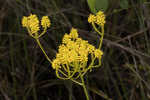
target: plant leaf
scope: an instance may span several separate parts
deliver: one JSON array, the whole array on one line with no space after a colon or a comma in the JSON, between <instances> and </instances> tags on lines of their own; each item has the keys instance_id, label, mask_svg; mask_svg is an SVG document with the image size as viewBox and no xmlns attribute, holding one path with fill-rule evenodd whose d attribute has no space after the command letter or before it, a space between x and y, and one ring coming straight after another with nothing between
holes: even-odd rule
<instances>
[{"instance_id":1,"label":"plant leaf","mask_svg":"<svg viewBox=\"0 0 150 100\"><path fill-rule=\"evenodd\" d=\"M128 0L120 0L120 7L123 9L127 9L129 5L128 4Z\"/></svg>"},{"instance_id":2,"label":"plant leaf","mask_svg":"<svg viewBox=\"0 0 150 100\"><path fill-rule=\"evenodd\" d=\"M88 5L91 11L91 12L95 14L96 12L95 5L95 1L97 0L87 0Z\"/></svg>"},{"instance_id":3,"label":"plant leaf","mask_svg":"<svg viewBox=\"0 0 150 100\"><path fill-rule=\"evenodd\" d=\"M102 11L106 11L108 7L109 3L108 0L96 0L95 3L95 7L97 11L101 10Z\"/></svg>"}]
</instances>

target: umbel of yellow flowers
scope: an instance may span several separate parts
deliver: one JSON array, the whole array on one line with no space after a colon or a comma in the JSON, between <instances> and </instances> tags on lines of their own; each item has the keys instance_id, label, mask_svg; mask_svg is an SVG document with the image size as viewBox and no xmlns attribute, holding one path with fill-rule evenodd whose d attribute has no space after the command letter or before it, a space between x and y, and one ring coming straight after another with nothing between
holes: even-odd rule
<instances>
[{"instance_id":1,"label":"umbel of yellow flowers","mask_svg":"<svg viewBox=\"0 0 150 100\"><path fill-rule=\"evenodd\" d=\"M56 55L56 57L52 62L52 66L56 71L57 78L58 77L62 79L68 79L75 78L75 79L79 78L79 76L83 75L89 70L95 67L98 67L95 65L95 61L98 60L99 62L98 66L100 66L101 62L101 58L103 53L100 49L96 49L93 45L89 44L88 41L82 40L82 39L78 37L78 33L76 29L72 28L70 34L68 34L66 33L63 38L62 43L59 47L58 52ZM87 62L89 61L91 60L90 64L88 66Z\"/></svg>"},{"instance_id":2,"label":"umbel of yellow flowers","mask_svg":"<svg viewBox=\"0 0 150 100\"><path fill-rule=\"evenodd\" d=\"M38 18L35 14L31 14L31 15L27 17L25 16L23 17L22 22L22 26L26 28L27 28L29 35L33 37L34 38L39 38L40 37L46 32L47 28L49 28L51 24L50 20L49 20L48 16L43 16L41 20L41 25L43 29L43 32L40 34L38 33L40 29L40 27L39 23L40 23Z\"/></svg>"},{"instance_id":3,"label":"umbel of yellow flowers","mask_svg":"<svg viewBox=\"0 0 150 100\"><path fill-rule=\"evenodd\" d=\"M92 14L89 15L88 20L89 23L96 23L97 25L104 26L105 22L106 24L105 20L105 16L103 12L101 11L100 11L96 13L96 16Z\"/></svg>"},{"instance_id":4,"label":"umbel of yellow flowers","mask_svg":"<svg viewBox=\"0 0 150 100\"><path fill-rule=\"evenodd\" d=\"M95 14L97 15L90 14L88 18L88 23L89 21L90 25L91 23L94 29L100 36L99 40L100 40L99 46L98 49L101 49L103 41L104 33L104 24L106 23L105 18L105 14L101 11L99 11ZM99 31L99 30L96 26L100 26L101 27L101 31ZM95 25L95 24L96 24L97 25Z\"/></svg>"}]
</instances>

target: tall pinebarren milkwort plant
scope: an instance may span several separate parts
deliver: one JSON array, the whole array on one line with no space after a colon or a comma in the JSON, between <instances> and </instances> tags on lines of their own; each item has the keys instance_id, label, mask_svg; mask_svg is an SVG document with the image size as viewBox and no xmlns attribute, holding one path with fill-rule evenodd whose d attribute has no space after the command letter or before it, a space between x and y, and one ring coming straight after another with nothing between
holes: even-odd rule
<instances>
[{"instance_id":1,"label":"tall pinebarren milkwort plant","mask_svg":"<svg viewBox=\"0 0 150 100\"><path fill-rule=\"evenodd\" d=\"M51 26L51 22L48 16L43 16L40 23L38 18L35 14L31 14L31 15L27 17L25 15L22 19L22 26L26 28L30 36L34 38L41 49L45 56L52 66L53 69L55 70L56 74L57 77L64 80L71 80L79 85L80 85L83 87L85 95L86 95L86 99L89 100L89 98L88 91L87 91L84 79L84 75L90 70L92 70L92 68L96 68L101 66L101 61L103 53L101 50L104 34L105 15L104 14L102 11L100 11L95 14L97 15L90 14L88 18L88 22L92 25L95 31L99 34L100 38L99 37L100 40L98 48L96 48L92 45L87 42L89 41L86 41L78 37L78 33L77 29L73 28L71 30L69 34L66 33L63 38L62 40L62 44L59 46L58 53L57 53L55 58L52 60L48 57L43 47L40 42L39 38L46 33L48 27L49 28ZM98 29L99 25L101 27L100 32ZM40 29L41 28L43 28L41 33L39 33Z\"/></svg>"}]
</instances>

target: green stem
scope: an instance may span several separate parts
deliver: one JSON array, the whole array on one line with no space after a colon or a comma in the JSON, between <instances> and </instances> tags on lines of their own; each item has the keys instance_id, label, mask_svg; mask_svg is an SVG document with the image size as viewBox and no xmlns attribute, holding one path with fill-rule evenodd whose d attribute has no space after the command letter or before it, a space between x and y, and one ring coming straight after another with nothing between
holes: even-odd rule
<instances>
[{"instance_id":1,"label":"green stem","mask_svg":"<svg viewBox=\"0 0 150 100\"><path fill-rule=\"evenodd\" d=\"M86 68L82 74L82 78L87 72L87 71L91 69L94 63L95 59L96 58L93 58L91 63L90 64L87 69Z\"/></svg>"},{"instance_id":2,"label":"green stem","mask_svg":"<svg viewBox=\"0 0 150 100\"><path fill-rule=\"evenodd\" d=\"M92 25L94 29L101 37L100 36L100 41L98 49L101 49L103 40L104 34L104 26L101 26L101 32L98 30L94 23L92 23Z\"/></svg>"},{"instance_id":3,"label":"green stem","mask_svg":"<svg viewBox=\"0 0 150 100\"><path fill-rule=\"evenodd\" d=\"M102 36L102 34L96 27L94 23L92 23L92 25L95 31L101 36Z\"/></svg>"},{"instance_id":4,"label":"green stem","mask_svg":"<svg viewBox=\"0 0 150 100\"><path fill-rule=\"evenodd\" d=\"M82 83L79 82L73 79L70 80L74 82L77 84L82 86Z\"/></svg>"},{"instance_id":5,"label":"green stem","mask_svg":"<svg viewBox=\"0 0 150 100\"><path fill-rule=\"evenodd\" d=\"M104 26L102 26L102 34L100 38L99 48L97 49L101 49L103 41L104 33Z\"/></svg>"},{"instance_id":6,"label":"green stem","mask_svg":"<svg viewBox=\"0 0 150 100\"><path fill-rule=\"evenodd\" d=\"M36 41L44 54L47 60L51 63L52 63L52 62L46 53L41 44L38 38L36 38Z\"/></svg>"},{"instance_id":7,"label":"green stem","mask_svg":"<svg viewBox=\"0 0 150 100\"><path fill-rule=\"evenodd\" d=\"M80 76L82 82L82 86L84 90L84 92L86 96L86 100L90 100L89 97L88 92L86 88L85 83L83 76Z\"/></svg>"}]
</instances>

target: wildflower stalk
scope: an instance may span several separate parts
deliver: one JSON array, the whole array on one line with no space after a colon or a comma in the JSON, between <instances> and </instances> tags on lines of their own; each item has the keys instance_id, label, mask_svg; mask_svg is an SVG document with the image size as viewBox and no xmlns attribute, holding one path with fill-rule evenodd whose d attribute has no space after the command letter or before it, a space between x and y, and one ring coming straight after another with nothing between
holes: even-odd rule
<instances>
[{"instance_id":1,"label":"wildflower stalk","mask_svg":"<svg viewBox=\"0 0 150 100\"><path fill-rule=\"evenodd\" d=\"M40 48L44 54L47 60L51 63L52 63L52 62L46 53L44 49L39 40L39 38L36 38L36 41Z\"/></svg>"},{"instance_id":2,"label":"wildflower stalk","mask_svg":"<svg viewBox=\"0 0 150 100\"><path fill-rule=\"evenodd\" d=\"M46 33L47 29L47 27L45 27L42 33L38 36L36 37L39 38Z\"/></svg>"},{"instance_id":3,"label":"wildflower stalk","mask_svg":"<svg viewBox=\"0 0 150 100\"><path fill-rule=\"evenodd\" d=\"M44 54L47 60L51 63L52 63L52 62L46 53L44 49L39 40L40 37L46 33L48 27L50 27L51 23L48 17L49 16L43 16L41 20L41 24L38 18L35 14L31 14L31 15L27 17L25 16L23 17L22 22L22 26L27 28L29 35L34 38ZM43 32L40 34L38 34L38 32L40 29L39 23L40 23L43 29Z\"/></svg>"},{"instance_id":4,"label":"wildflower stalk","mask_svg":"<svg viewBox=\"0 0 150 100\"><path fill-rule=\"evenodd\" d=\"M101 37L100 36L99 40L100 38L99 45L98 49L101 49L103 41L104 33L104 26L101 26L101 32L98 30L94 22L92 22L92 25L94 29Z\"/></svg>"},{"instance_id":5,"label":"wildflower stalk","mask_svg":"<svg viewBox=\"0 0 150 100\"><path fill-rule=\"evenodd\" d=\"M70 80L74 82L77 84L82 86L83 84L73 79Z\"/></svg>"},{"instance_id":6,"label":"wildflower stalk","mask_svg":"<svg viewBox=\"0 0 150 100\"><path fill-rule=\"evenodd\" d=\"M95 31L101 36L104 35L96 28L98 27L96 27L94 22L92 22L92 25Z\"/></svg>"},{"instance_id":7,"label":"wildflower stalk","mask_svg":"<svg viewBox=\"0 0 150 100\"><path fill-rule=\"evenodd\" d=\"M86 100L90 100L89 97L87 89L85 85L85 82L83 76L82 75L80 76L82 83L82 87L83 87L86 98Z\"/></svg>"},{"instance_id":8,"label":"wildflower stalk","mask_svg":"<svg viewBox=\"0 0 150 100\"><path fill-rule=\"evenodd\" d=\"M98 49L101 49L103 41L104 33L104 26L101 27L102 33L102 34L100 38L100 41Z\"/></svg>"},{"instance_id":9,"label":"wildflower stalk","mask_svg":"<svg viewBox=\"0 0 150 100\"><path fill-rule=\"evenodd\" d=\"M92 45L87 42L89 41L86 41L78 37L78 33L77 29L73 28L71 29L70 34L65 34L63 38L62 43L59 47L58 52L56 55L56 58L52 60L49 58L40 42L39 38L46 33L47 28L50 27L50 21L47 16L43 16L41 21L41 25L43 29L43 31L41 34L37 34L40 29L39 23L40 23L36 15L31 15L27 17L23 17L22 23L23 27L26 27L28 31L30 36L34 38L47 59L52 65L52 66L56 73L56 75L59 79L68 80L68 79L71 80L77 84L82 86L83 87L86 98L86 100L90 100L89 97L87 89L85 83L84 79L84 75L90 70L92 70L92 68L100 67L101 65L101 60L103 53L101 50L104 34L105 15L104 14L102 11L100 11L95 15L97 16L90 14L90 15L88 19L88 22L91 23L94 29L100 36L99 40L100 40L99 46L97 50L93 45ZM98 30L97 26L98 24L101 28L101 31ZM98 64L95 65L95 61L98 61ZM89 65L86 63L89 61L91 61Z\"/></svg>"}]
</instances>

